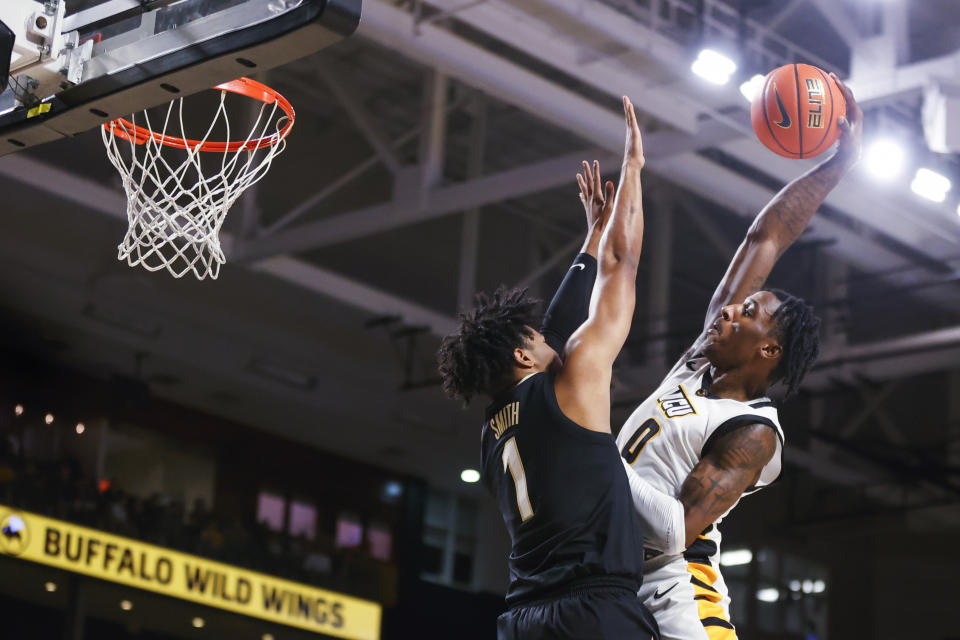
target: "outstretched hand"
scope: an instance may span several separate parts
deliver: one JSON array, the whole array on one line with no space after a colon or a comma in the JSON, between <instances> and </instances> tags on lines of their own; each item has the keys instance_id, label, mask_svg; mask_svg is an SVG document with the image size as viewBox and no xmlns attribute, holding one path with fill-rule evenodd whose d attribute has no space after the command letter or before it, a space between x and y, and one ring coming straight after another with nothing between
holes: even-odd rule
<instances>
[{"instance_id":1,"label":"outstretched hand","mask_svg":"<svg viewBox=\"0 0 960 640\"><path fill-rule=\"evenodd\" d=\"M599 162L595 159L592 166L583 160L583 172L577 174L577 180L580 190L580 199L586 214L588 230L602 230L612 210L614 200L615 186L612 181L607 181L604 186L600 173Z\"/></svg>"},{"instance_id":2,"label":"outstretched hand","mask_svg":"<svg viewBox=\"0 0 960 640\"><path fill-rule=\"evenodd\" d=\"M842 132L838 142L837 148L831 160L835 159L849 169L859 160L861 152L863 128L863 111L857 103L850 88L845 85L834 72L830 74L837 84L846 102L846 116L838 118L838 125Z\"/></svg>"},{"instance_id":3,"label":"outstretched hand","mask_svg":"<svg viewBox=\"0 0 960 640\"><path fill-rule=\"evenodd\" d=\"M623 101L626 125L626 137L624 157L624 164L635 164L642 168L645 163L641 132L637 120L633 104L627 96L623 96Z\"/></svg>"}]
</instances>

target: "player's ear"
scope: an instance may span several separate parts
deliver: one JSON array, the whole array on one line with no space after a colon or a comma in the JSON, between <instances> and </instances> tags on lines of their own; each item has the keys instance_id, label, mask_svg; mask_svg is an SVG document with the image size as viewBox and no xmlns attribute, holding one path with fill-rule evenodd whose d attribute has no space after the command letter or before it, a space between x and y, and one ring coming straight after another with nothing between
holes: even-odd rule
<instances>
[{"instance_id":1,"label":"player's ear","mask_svg":"<svg viewBox=\"0 0 960 640\"><path fill-rule=\"evenodd\" d=\"M777 342L769 342L763 344L760 351L761 357L765 359L769 359L778 360L782 354L782 348Z\"/></svg>"},{"instance_id":2,"label":"player's ear","mask_svg":"<svg viewBox=\"0 0 960 640\"><path fill-rule=\"evenodd\" d=\"M516 347L513 352L514 364L522 368L531 368L535 366L535 362L533 358L533 354L525 348L521 347Z\"/></svg>"}]
</instances>

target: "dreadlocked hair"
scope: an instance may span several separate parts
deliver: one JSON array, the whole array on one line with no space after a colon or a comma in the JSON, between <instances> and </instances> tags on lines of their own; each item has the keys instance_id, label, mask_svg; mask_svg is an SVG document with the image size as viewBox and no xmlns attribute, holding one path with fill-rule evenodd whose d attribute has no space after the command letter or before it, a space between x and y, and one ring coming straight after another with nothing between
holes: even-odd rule
<instances>
[{"instance_id":1,"label":"dreadlocked hair","mask_svg":"<svg viewBox=\"0 0 960 640\"><path fill-rule=\"evenodd\" d=\"M444 338L437 353L438 366L444 392L451 398L461 400L465 407L477 393L492 395L505 385L512 369L514 349L521 346L532 336L531 329L539 320L540 301L527 296L527 289L509 289L502 285L491 295L477 293L475 309L459 313L457 331Z\"/></svg>"},{"instance_id":2,"label":"dreadlocked hair","mask_svg":"<svg viewBox=\"0 0 960 640\"><path fill-rule=\"evenodd\" d=\"M781 381L787 388L787 397L795 393L807 373L819 355L819 335L820 319L815 315L813 307L800 298L778 289L769 290L782 302L773 315L774 327L771 333L779 342L783 351L779 364L772 374L773 382Z\"/></svg>"}]
</instances>

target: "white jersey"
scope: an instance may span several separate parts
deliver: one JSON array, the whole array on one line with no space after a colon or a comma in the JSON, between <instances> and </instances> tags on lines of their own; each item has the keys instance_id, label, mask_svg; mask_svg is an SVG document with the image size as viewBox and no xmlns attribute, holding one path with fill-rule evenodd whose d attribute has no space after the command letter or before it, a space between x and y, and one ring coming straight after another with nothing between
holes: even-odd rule
<instances>
[{"instance_id":1,"label":"white jersey","mask_svg":"<svg viewBox=\"0 0 960 640\"><path fill-rule=\"evenodd\" d=\"M743 493L752 493L774 482L780 473L784 437L774 403L767 397L744 402L709 395L710 365L705 357L680 362L667 376L658 388L631 414L616 439L622 455L642 479L665 494L678 498L684 482L695 466L721 436L747 424L766 424L775 430L778 437L777 449L771 460L762 470L758 482ZM717 526L729 510L701 534L682 555L666 556L653 552L644 569L644 582L639 595L655 616L665 639L735 638L735 631L729 621L728 598L719 568L718 557L721 537Z\"/></svg>"}]
</instances>

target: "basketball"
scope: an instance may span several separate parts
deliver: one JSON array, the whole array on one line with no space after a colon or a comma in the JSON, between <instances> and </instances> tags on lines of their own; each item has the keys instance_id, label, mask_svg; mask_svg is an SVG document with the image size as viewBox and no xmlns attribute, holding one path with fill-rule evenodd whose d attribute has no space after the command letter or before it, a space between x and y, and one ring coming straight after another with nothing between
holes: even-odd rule
<instances>
[{"instance_id":1,"label":"basketball","mask_svg":"<svg viewBox=\"0 0 960 640\"><path fill-rule=\"evenodd\" d=\"M785 65L771 71L765 78L762 90L753 98L751 106L751 119L754 130L760 141L773 152L788 158L803 159L815 157L829 148L842 132L836 121L846 114L846 102L837 84L826 72L815 66L797 63Z\"/></svg>"}]
</instances>

